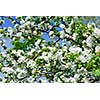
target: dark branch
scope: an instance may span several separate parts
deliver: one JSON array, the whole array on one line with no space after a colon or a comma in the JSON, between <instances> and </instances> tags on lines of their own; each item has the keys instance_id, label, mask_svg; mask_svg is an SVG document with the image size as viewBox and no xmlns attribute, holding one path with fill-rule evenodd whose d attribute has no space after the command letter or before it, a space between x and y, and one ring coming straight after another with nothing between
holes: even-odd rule
<instances>
[{"instance_id":1,"label":"dark branch","mask_svg":"<svg viewBox=\"0 0 100 100\"><path fill-rule=\"evenodd\" d=\"M61 39L60 37L55 43L54 41L54 45Z\"/></svg>"},{"instance_id":2,"label":"dark branch","mask_svg":"<svg viewBox=\"0 0 100 100\"><path fill-rule=\"evenodd\" d=\"M13 18L9 16L3 16L7 19L10 19L11 21L15 21L15 23L21 25L19 21L18 23L18 20Z\"/></svg>"},{"instance_id":3,"label":"dark branch","mask_svg":"<svg viewBox=\"0 0 100 100\"><path fill-rule=\"evenodd\" d=\"M63 17L61 17L62 24L64 24L67 29L69 27L68 23L67 25L65 21L63 21Z\"/></svg>"}]
</instances>

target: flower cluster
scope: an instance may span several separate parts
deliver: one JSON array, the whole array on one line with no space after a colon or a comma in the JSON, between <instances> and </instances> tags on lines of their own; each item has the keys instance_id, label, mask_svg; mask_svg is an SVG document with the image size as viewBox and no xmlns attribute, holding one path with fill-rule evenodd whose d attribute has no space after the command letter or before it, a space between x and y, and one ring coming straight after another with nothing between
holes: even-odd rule
<instances>
[{"instance_id":1,"label":"flower cluster","mask_svg":"<svg viewBox=\"0 0 100 100\"><path fill-rule=\"evenodd\" d=\"M11 27L5 28L0 28L0 71L4 77L0 77L0 81L6 83L23 83L44 82L48 82L79 83L85 83L100 82L100 34L100 30L95 23L84 23L83 17L69 16L17 16L16 18L10 17L5 17L2 17L2 20L0 20L0 25L2 25L5 21L5 19L10 20L14 26L13 28ZM6 42L5 44L6 39L10 39L13 46L10 48L7 47ZM48 37L48 41L44 38L43 37L45 33L45 37Z\"/></svg>"}]
</instances>

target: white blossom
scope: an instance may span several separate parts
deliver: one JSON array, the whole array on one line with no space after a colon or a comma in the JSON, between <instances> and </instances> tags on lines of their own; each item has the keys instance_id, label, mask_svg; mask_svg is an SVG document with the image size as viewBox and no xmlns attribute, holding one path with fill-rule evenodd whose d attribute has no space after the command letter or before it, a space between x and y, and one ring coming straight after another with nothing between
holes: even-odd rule
<instances>
[{"instance_id":1,"label":"white blossom","mask_svg":"<svg viewBox=\"0 0 100 100\"><path fill-rule=\"evenodd\" d=\"M18 50L17 52L17 56L21 56L24 52L23 50Z\"/></svg>"},{"instance_id":2,"label":"white blossom","mask_svg":"<svg viewBox=\"0 0 100 100\"><path fill-rule=\"evenodd\" d=\"M61 29L62 28L65 28L65 25L64 24L60 24Z\"/></svg>"},{"instance_id":3,"label":"white blossom","mask_svg":"<svg viewBox=\"0 0 100 100\"><path fill-rule=\"evenodd\" d=\"M80 75L81 74L76 73L74 76L75 79L78 79Z\"/></svg>"},{"instance_id":4,"label":"white blossom","mask_svg":"<svg viewBox=\"0 0 100 100\"><path fill-rule=\"evenodd\" d=\"M53 17L45 17L47 21L46 24L44 20L42 22L42 17L40 16L33 17L31 16L18 16L20 17L16 17L16 21L12 20L11 19L12 24L14 22L14 28L10 27L4 28L3 26L0 30L0 39L1 37L0 46L0 67L1 73L5 76L1 79L0 77L0 82L18 83L22 83L29 82L27 83L39 82L46 83L50 81L51 82L60 82L60 83L64 82L73 83L82 82L86 83L93 82L89 79L94 79L97 83L97 80L95 80L95 75L93 75L93 71L92 73L94 67L92 66L91 61L93 61L97 58L98 61L98 56L94 56L97 55L99 51L100 53L100 45L98 41L99 41L100 35L100 29L96 27L98 27L97 22L96 24L88 22L85 24L79 20L80 18L76 16L67 17L63 16L62 15L63 20L67 23L69 27L65 29L65 25L61 22L61 17L57 16ZM47 31L47 35L49 35L49 40L43 40L44 36L43 37L41 36L45 33L42 31L41 30ZM18 47L16 44L14 46L14 42L17 43L16 41L23 42L23 48ZM12 40L10 41L13 46L11 48L7 47L7 49L3 47L8 45L7 40ZM99 62L95 62L96 66L95 70L99 66ZM79 34L78 30L78 28L80 32L80 28L82 27L82 34ZM82 49L78 43L80 38L80 45L82 42ZM21 25L15 23L18 18L18 21ZM60 36L60 41L56 42L56 41ZM52 44L46 43L50 41L50 42ZM61 30L56 29L59 27ZM94 29L94 32L90 31ZM74 25L75 23L75 28L73 27ZM80 37L85 37L81 39ZM53 21L52 25L51 21ZM56 36L57 34L58 32L58 36ZM90 75L89 77L88 79L88 75ZM57 33L53 33L56 32L57 30ZM100 81L100 80L98 80L99 83ZM59 23L59 25L56 24ZM34 41L33 39L34 36Z\"/></svg>"},{"instance_id":5,"label":"white blossom","mask_svg":"<svg viewBox=\"0 0 100 100\"><path fill-rule=\"evenodd\" d=\"M12 54L16 54L16 50L12 50Z\"/></svg>"},{"instance_id":6,"label":"white blossom","mask_svg":"<svg viewBox=\"0 0 100 100\"><path fill-rule=\"evenodd\" d=\"M22 57L19 57L18 62L20 63L25 61L25 57L24 56L20 56Z\"/></svg>"},{"instance_id":7,"label":"white blossom","mask_svg":"<svg viewBox=\"0 0 100 100\"><path fill-rule=\"evenodd\" d=\"M65 32L64 31L60 31L60 37L61 39L65 38Z\"/></svg>"},{"instance_id":8,"label":"white blossom","mask_svg":"<svg viewBox=\"0 0 100 100\"><path fill-rule=\"evenodd\" d=\"M50 51L48 54L48 58L50 59L53 55Z\"/></svg>"},{"instance_id":9,"label":"white blossom","mask_svg":"<svg viewBox=\"0 0 100 100\"><path fill-rule=\"evenodd\" d=\"M20 23L23 24L26 22L23 20L21 20Z\"/></svg>"},{"instance_id":10,"label":"white blossom","mask_svg":"<svg viewBox=\"0 0 100 100\"><path fill-rule=\"evenodd\" d=\"M9 31L11 36L13 32L13 29L10 27L8 27L8 33Z\"/></svg>"},{"instance_id":11,"label":"white blossom","mask_svg":"<svg viewBox=\"0 0 100 100\"><path fill-rule=\"evenodd\" d=\"M22 33L23 32L19 32L15 35L17 35L17 37L21 37Z\"/></svg>"},{"instance_id":12,"label":"white blossom","mask_svg":"<svg viewBox=\"0 0 100 100\"><path fill-rule=\"evenodd\" d=\"M75 78L70 77L69 82L73 83L77 83L76 82Z\"/></svg>"},{"instance_id":13,"label":"white blossom","mask_svg":"<svg viewBox=\"0 0 100 100\"><path fill-rule=\"evenodd\" d=\"M69 49L70 52L73 53L78 53L82 51L83 50L79 47L73 46L72 45Z\"/></svg>"},{"instance_id":14,"label":"white blossom","mask_svg":"<svg viewBox=\"0 0 100 100\"><path fill-rule=\"evenodd\" d=\"M81 55L80 55L78 59L82 61L83 63L88 62L91 58L92 55L89 50L85 49L85 51L83 51Z\"/></svg>"},{"instance_id":15,"label":"white blossom","mask_svg":"<svg viewBox=\"0 0 100 100\"><path fill-rule=\"evenodd\" d=\"M36 47L38 47L39 43L40 45L41 40L40 39L35 42Z\"/></svg>"},{"instance_id":16,"label":"white blossom","mask_svg":"<svg viewBox=\"0 0 100 100\"><path fill-rule=\"evenodd\" d=\"M27 81L30 83L33 83L34 81L34 79L31 75L28 79L27 77Z\"/></svg>"},{"instance_id":17,"label":"white blossom","mask_svg":"<svg viewBox=\"0 0 100 100\"><path fill-rule=\"evenodd\" d=\"M92 25L89 23L87 25L88 28L91 28Z\"/></svg>"},{"instance_id":18,"label":"white blossom","mask_svg":"<svg viewBox=\"0 0 100 100\"><path fill-rule=\"evenodd\" d=\"M4 41L0 40L0 46L4 43L2 42Z\"/></svg>"},{"instance_id":19,"label":"white blossom","mask_svg":"<svg viewBox=\"0 0 100 100\"><path fill-rule=\"evenodd\" d=\"M92 47L93 42L92 38L93 39L90 35L86 40L87 46Z\"/></svg>"},{"instance_id":20,"label":"white blossom","mask_svg":"<svg viewBox=\"0 0 100 100\"><path fill-rule=\"evenodd\" d=\"M32 56L34 51L36 50L34 49L30 49L32 50L27 53L27 54L31 56Z\"/></svg>"},{"instance_id":21,"label":"white blossom","mask_svg":"<svg viewBox=\"0 0 100 100\"><path fill-rule=\"evenodd\" d=\"M76 40L77 34L75 32L73 35L73 40Z\"/></svg>"},{"instance_id":22,"label":"white blossom","mask_svg":"<svg viewBox=\"0 0 100 100\"><path fill-rule=\"evenodd\" d=\"M98 38L100 37L100 29L99 29L95 27L94 31L94 35Z\"/></svg>"},{"instance_id":23,"label":"white blossom","mask_svg":"<svg viewBox=\"0 0 100 100\"><path fill-rule=\"evenodd\" d=\"M70 27L66 29L66 32L69 33L71 32L71 28Z\"/></svg>"},{"instance_id":24,"label":"white blossom","mask_svg":"<svg viewBox=\"0 0 100 100\"><path fill-rule=\"evenodd\" d=\"M65 70L66 69L66 65L61 65L61 70Z\"/></svg>"},{"instance_id":25,"label":"white blossom","mask_svg":"<svg viewBox=\"0 0 100 100\"><path fill-rule=\"evenodd\" d=\"M27 67L34 67L36 64L37 63L32 60L28 60L30 61L27 61Z\"/></svg>"},{"instance_id":26,"label":"white blossom","mask_svg":"<svg viewBox=\"0 0 100 100\"><path fill-rule=\"evenodd\" d=\"M52 30L51 32L50 30L49 35L52 36L54 32Z\"/></svg>"},{"instance_id":27,"label":"white blossom","mask_svg":"<svg viewBox=\"0 0 100 100\"><path fill-rule=\"evenodd\" d=\"M20 79L25 77L27 72L24 70L20 70L20 71L17 76L19 80Z\"/></svg>"},{"instance_id":28,"label":"white blossom","mask_svg":"<svg viewBox=\"0 0 100 100\"><path fill-rule=\"evenodd\" d=\"M37 35L37 31L33 31L33 35Z\"/></svg>"},{"instance_id":29,"label":"white blossom","mask_svg":"<svg viewBox=\"0 0 100 100\"><path fill-rule=\"evenodd\" d=\"M63 52L59 51L55 54L55 59L60 59L58 58L62 57L62 53Z\"/></svg>"},{"instance_id":30,"label":"white blossom","mask_svg":"<svg viewBox=\"0 0 100 100\"><path fill-rule=\"evenodd\" d=\"M2 70L2 72L13 73L14 71L12 68L8 67L4 67L0 70Z\"/></svg>"},{"instance_id":31,"label":"white blossom","mask_svg":"<svg viewBox=\"0 0 100 100\"><path fill-rule=\"evenodd\" d=\"M99 45L95 47L95 52L100 52L100 45Z\"/></svg>"}]
</instances>

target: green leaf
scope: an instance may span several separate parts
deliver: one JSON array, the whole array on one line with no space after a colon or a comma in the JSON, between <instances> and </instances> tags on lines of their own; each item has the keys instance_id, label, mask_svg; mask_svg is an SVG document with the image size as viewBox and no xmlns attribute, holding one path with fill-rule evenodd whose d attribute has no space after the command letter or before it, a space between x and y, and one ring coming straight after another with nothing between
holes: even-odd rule
<instances>
[{"instance_id":1,"label":"green leaf","mask_svg":"<svg viewBox=\"0 0 100 100\"><path fill-rule=\"evenodd\" d=\"M0 33L4 33L4 30L2 29L0 29Z\"/></svg>"},{"instance_id":2,"label":"green leaf","mask_svg":"<svg viewBox=\"0 0 100 100\"><path fill-rule=\"evenodd\" d=\"M0 69L4 66L2 65L4 64L0 63Z\"/></svg>"},{"instance_id":3,"label":"green leaf","mask_svg":"<svg viewBox=\"0 0 100 100\"><path fill-rule=\"evenodd\" d=\"M92 72L94 76L100 77L100 69L97 69Z\"/></svg>"}]
</instances>

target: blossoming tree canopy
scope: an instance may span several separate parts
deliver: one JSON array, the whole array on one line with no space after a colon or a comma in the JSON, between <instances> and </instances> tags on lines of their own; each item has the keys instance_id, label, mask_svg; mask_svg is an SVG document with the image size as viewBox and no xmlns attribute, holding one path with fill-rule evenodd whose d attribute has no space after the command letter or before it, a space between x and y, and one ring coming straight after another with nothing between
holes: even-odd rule
<instances>
[{"instance_id":1,"label":"blossoming tree canopy","mask_svg":"<svg viewBox=\"0 0 100 100\"><path fill-rule=\"evenodd\" d=\"M0 19L0 71L2 75L1 77L0 75L0 81L5 83L9 83L13 82L16 83L49 82L73 83L90 82L90 83L95 82L100 82L100 28L99 30L100 24L100 19L99 17L69 16L19 16L15 17L11 16L1 16ZM13 27L4 27L5 20L9 20L12 23ZM10 39L12 47L10 48L7 47L6 42L7 39Z\"/></svg>"}]
</instances>

